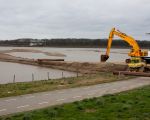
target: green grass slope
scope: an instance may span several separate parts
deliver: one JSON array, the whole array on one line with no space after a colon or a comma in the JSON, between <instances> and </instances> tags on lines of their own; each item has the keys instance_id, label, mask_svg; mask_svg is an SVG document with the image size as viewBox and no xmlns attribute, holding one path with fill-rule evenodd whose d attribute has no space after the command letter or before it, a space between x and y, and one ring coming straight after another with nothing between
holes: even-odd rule
<instances>
[{"instance_id":1,"label":"green grass slope","mask_svg":"<svg viewBox=\"0 0 150 120\"><path fill-rule=\"evenodd\" d=\"M1 117L0 120L150 120L150 86L147 86L142 88L125 92L113 95L106 95L102 97L89 99L85 99L85 100L67 104L56 106L46 108L38 110L31 111L8 116Z\"/></svg>"}]
</instances>

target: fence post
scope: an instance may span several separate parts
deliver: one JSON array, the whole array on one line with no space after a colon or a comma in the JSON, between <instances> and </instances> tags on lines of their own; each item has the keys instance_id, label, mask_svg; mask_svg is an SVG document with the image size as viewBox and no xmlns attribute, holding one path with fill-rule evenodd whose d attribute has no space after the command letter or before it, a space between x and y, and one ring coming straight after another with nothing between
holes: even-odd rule
<instances>
[{"instance_id":1,"label":"fence post","mask_svg":"<svg viewBox=\"0 0 150 120\"><path fill-rule=\"evenodd\" d=\"M77 72L77 78L78 76L78 70Z\"/></svg>"},{"instance_id":2,"label":"fence post","mask_svg":"<svg viewBox=\"0 0 150 120\"><path fill-rule=\"evenodd\" d=\"M34 81L34 74L32 72L32 81Z\"/></svg>"},{"instance_id":3,"label":"fence post","mask_svg":"<svg viewBox=\"0 0 150 120\"><path fill-rule=\"evenodd\" d=\"M13 79L13 83L15 83L15 75L14 73Z\"/></svg>"},{"instance_id":4,"label":"fence post","mask_svg":"<svg viewBox=\"0 0 150 120\"><path fill-rule=\"evenodd\" d=\"M64 76L62 71L62 73L62 79Z\"/></svg>"},{"instance_id":5,"label":"fence post","mask_svg":"<svg viewBox=\"0 0 150 120\"><path fill-rule=\"evenodd\" d=\"M118 77L120 80L120 76L121 74L119 70L119 72Z\"/></svg>"},{"instance_id":6,"label":"fence post","mask_svg":"<svg viewBox=\"0 0 150 120\"><path fill-rule=\"evenodd\" d=\"M50 79L49 76L49 72L47 72L48 81Z\"/></svg>"}]
</instances>

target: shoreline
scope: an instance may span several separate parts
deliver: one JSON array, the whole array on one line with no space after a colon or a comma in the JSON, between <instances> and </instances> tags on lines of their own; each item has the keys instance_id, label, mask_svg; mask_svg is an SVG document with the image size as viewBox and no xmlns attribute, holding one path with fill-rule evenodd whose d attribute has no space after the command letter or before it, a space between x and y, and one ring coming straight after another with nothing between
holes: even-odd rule
<instances>
[{"instance_id":1,"label":"shoreline","mask_svg":"<svg viewBox=\"0 0 150 120\"><path fill-rule=\"evenodd\" d=\"M99 63L95 62L97 63L87 62L74 62L58 61L43 61L39 63L38 59L31 59L27 58L17 57L10 55L9 55L5 53L0 53L0 61L5 62L10 62L14 63L27 64L31 65L40 66L44 67L57 69L69 71L74 72L78 72L84 74L94 73L103 72L111 72L115 70L121 70L119 71L125 70L127 66L125 64L115 63Z\"/></svg>"}]
</instances>

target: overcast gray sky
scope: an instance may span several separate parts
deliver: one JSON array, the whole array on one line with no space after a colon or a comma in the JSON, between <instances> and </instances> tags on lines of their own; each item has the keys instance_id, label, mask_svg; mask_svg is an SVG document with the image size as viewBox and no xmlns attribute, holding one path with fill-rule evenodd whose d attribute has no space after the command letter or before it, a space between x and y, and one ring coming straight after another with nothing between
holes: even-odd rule
<instances>
[{"instance_id":1,"label":"overcast gray sky","mask_svg":"<svg viewBox=\"0 0 150 120\"><path fill-rule=\"evenodd\" d=\"M0 0L0 39L4 39L27 38L62 38L60 37L67 38L107 38L108 35L112 27L115 27L129 35L131 35L136 39L145 39L150 40L150 35L146 35L145 33L150 32L150 0Z\"/></svg>"}]
</instances>

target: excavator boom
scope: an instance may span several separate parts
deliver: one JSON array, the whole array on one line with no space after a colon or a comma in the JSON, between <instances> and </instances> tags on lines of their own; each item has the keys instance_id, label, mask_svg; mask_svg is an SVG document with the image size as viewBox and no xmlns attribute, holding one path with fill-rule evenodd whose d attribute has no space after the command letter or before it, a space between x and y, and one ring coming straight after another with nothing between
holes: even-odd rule
<instances>
[{"instance_id":1,"label":"excavator boom","mask_svg":"<svg viewBox=\"0 0 150 120\"><path fill-rule=\"evenodd\" d=\"M112 39L113 41L114 35L115 35L119 37L126 42L132 47L132 50L127 54L132 57L137 57L144 56L144 52L141 52L141 50L138 44L135 39L130 36L126 35L126 34L119 31L120 30L115 30L115 28L113 28L110 33L109 36L107 48L106 53L105 55L101 55L101 61L104 62L109 58L110 50L112 43Z\"/></svg>"}]
</instances>

